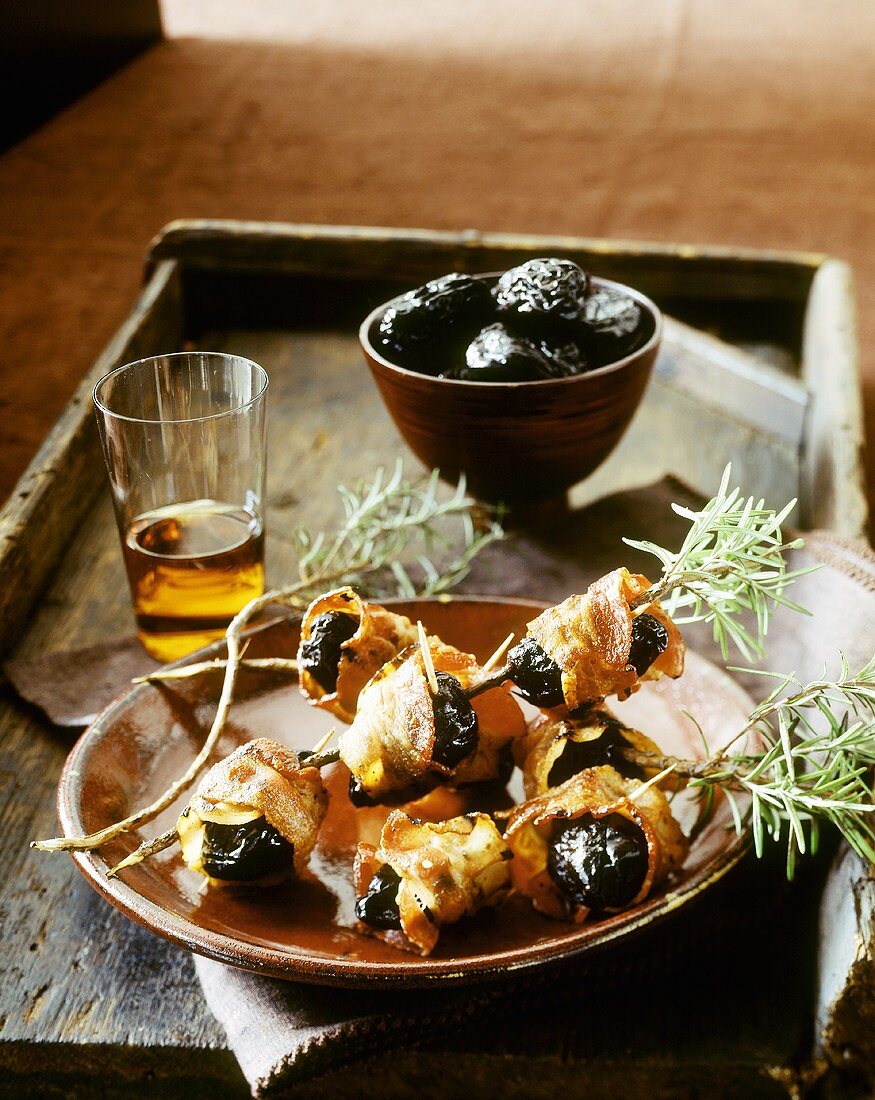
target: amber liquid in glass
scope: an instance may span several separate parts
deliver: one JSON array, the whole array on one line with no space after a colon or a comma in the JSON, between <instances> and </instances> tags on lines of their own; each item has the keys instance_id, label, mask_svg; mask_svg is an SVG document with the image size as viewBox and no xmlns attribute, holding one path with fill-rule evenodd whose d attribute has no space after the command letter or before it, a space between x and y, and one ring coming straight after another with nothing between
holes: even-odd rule
<instances>
[{"instance_id":1,"label":"amber liquid in glass","mask_svg":"<svg viewBox=\"0 0 875 1100\"><path fill-rule=\"evenodd\" d=\"M139 516L130 526L123 541L125 561L131 589L140 641L151 655L164 662L174 660L222 637L229 622L250 600L264 593L264 542L262 520L242 508L208 500L202 500L170 506Z\"/></svg>"}]
</instances>

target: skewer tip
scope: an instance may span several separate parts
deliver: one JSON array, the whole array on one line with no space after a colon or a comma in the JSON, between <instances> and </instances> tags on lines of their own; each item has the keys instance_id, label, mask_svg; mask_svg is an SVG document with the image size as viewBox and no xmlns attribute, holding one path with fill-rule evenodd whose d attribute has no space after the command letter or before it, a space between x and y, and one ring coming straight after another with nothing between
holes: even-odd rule
<instances>
[{"instance_id":1,"label":"skewer tip","mask_svg":"<svg viewBox=\"0 0 875 1100\"><path fill-rule=\"evenodd\" d=\"M439 685L434 666L433 660L424 626L420 620L417 620L417 627L424 666L429 686L433 695L439 694Z\"/></svg>"},{"instance_id":2,"label":"skewer tip","mask_svg":"<svg viewBox=\"0 0 875 1100\"><path fill-rule=\"evenodd\" d=\"M332 726L329 730L313 747L310 751L311 756L319 754L330 742L336 733L336 727Z\"/></svg>"},{"instance_id":3,"label":"skewer tip","mask_svg":"<svg viewBox=\"0 0 875 1100\"><path fill-rule=\"evenodd\" d=\"M481 671L490 671L495 668L507 651L515 637L515 633L511 632L481 667Z\"/></svg>"}]
</instances>

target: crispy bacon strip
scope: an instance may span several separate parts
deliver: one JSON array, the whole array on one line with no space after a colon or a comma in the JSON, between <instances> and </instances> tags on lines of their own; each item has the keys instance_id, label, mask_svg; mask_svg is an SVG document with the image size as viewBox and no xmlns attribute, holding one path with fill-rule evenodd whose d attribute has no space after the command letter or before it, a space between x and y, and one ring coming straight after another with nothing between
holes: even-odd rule
<instances>
[{"instance_id":1,"label":"crispy bacon strip","mask_svg":"<svg viewBox=\"0 0 875 1100\"><path fill-rule=\"evenodd\" d=\"M326 692L308 671L302 670L299 675L299 689L311 704L329 710L346 723L353 721L361 689L383 665L417 640L416 628L409 619L363 599L348 586L320 596L310 604L301 625L301 643L309 639L314 621L321 615L336 612L350 615L358 621L356 632L341 645L341 655L335 692Z\"/></svg>"},{"instance_id":2,"label":"crispy bacon strip","mask_svg":"<svg viewBox=\"0 0 875 1100\"><path fill-rule=\"evenodd\" d=\"M569 711L613 695L623 699L636 690L641 681L658 679L662 674L675 678L682 674L684 659L684 645L679 631L657 600L632 610L631 604L651 586L647 578L621 567L591 584L584 595L573 595L561 603L545 611L528 625L529 633L560 668L564 698ZM633 616L647 612L666 627L669 637L668 646L641 678L629 663Z\"/></svg>"},{"instance_id":3,"label":"crispy bacon strip","mask_svg":"<svg viewBox=\"0 0 875 1100\"><path fill-rule=\"evenodd\" d=\"M681 867L688 853L688 842L674 818L665 795L655 786L636 794L642 784L638 781L624 779L610 766L602 766L582 772L552 790L517 807L509 820L505 837L514 855L511 870L514 889L531 898L536 909L552 917L582 923L591 911L584 906L571 907L550 876L547 867L549 841L554 824L588 815L596 819L617 813L636 823L643 831L648 847L648 869L642 886L630 906L638 904L671 872Z\"/></svg>"},{"instance_id":4,"label":"crispy bacon strip","mask_svg":"<svg viewBox=\"0 0 875 1100\"><path fill-rule=\"evenodd\" d=\"M301 764L296 753L272 740L261 738L247 743L213 766L206 774L197 792L179 818L177 828L185 861L189 867L202 873L201 858L205 822L233 825L240 825L263 816L294 848L294 867L298 874L305 867L314 846L328 806L328 795L318 769Z\"/></svg>"},{"instance_id":5,"label":"crispy bacon strip","mask_svg":"<svg viewBox=\"0 0 875 1100\"><path fill-rule=\"evenodd\" d=\"M606 708L595 708L571 719L554 714L543 714L529 724L526 735L514 744L514 757L522 771L526 798L534 798L547 792L554 785L549 781L550 771L572 745L600 741L606 734L612 738L617 737L636 750L660 754L660 749L649 737L637 730L625 727ZM641 769L641 778L645 779L657 774L658 769ZM663 782L665 787L672 789L676 786L677 778L667 777ZM606 756L596 764L610 763Z\"/></svg>"},{"instance_id":6,"label":"crispy bacon strip","mask_svg":"<svg viewBox=\"0 0 875 1100\"><path fill-rule=\"evenodd\" d=\"M338 743L339 754L365 792L375 801L403 802L435 786L480 782L497 776L503 747L525 732L525 724L520 707L505 688L494 688L471 701L478 718L478 744L474 752L452 769L432 760L436 731L432 697L418 644L389 661L362 690L354 723L341 734ZM475 657L431 637L428 645L436 670L453 674L465 688L479 672Z\"/></svg>"},{"instance_id":7,"label":"crispy bacon strip","mask_svg":"<svg viewBox=\"0 0 875 1100\"><path fill-rule=\"evenodd\" d=\"M483 907L495 906L505 897L510 885L509 863L511 853L491 818L482 813L474 813L437 823L422 822L396 809L389 816L382 830L379 847L360 844L355 861L355 888L359 898L366 893L372 878L387 863L400 878L397 897L402 930L376 933L389 942L425 956L430 954L438 940L441 928L473 914Z\"/></svg>"}]
</instances>

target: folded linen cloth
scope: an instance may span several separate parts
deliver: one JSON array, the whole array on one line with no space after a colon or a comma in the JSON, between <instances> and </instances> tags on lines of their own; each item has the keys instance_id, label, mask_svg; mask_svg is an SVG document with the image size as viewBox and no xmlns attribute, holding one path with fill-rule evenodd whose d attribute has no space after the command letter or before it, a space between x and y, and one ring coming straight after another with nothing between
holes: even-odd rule
<instances>
[{"instance_id":1,"label":"folded linen cloth","mask_svg":"<svg viewBox=\"0 0 875 1100\"><path fill-rule=\"evenodd\" d=\"M495 1018L503 1011L511 1009L520 984L515 982L516 995L503 984L463 990L437 988L425 991L392 991L346 990L302 985L258 976L197 956L194 965L209 1007L227 1033L228 1040L255 1097L269 1096L324 1072L399 1046L415 1045L424 1039L430 1043L476 1019Z\"/></svg>"}]
</instances>

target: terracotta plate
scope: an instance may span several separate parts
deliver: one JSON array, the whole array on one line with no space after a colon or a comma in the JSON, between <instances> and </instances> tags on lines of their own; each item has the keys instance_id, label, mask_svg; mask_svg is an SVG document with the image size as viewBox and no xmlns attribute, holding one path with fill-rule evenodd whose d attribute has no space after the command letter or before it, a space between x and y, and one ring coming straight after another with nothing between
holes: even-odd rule
<instances>
[{"instance_id":1,"label":"terracotta plate","mask_svg":"<svg viewBox=\"0 0 875 1100\"><path fill-rule=\"evenodd\" d=\"M714 820L698 838L679 877L634 909L581 927L540 917L522 897L445 931L433 956L422 960L356 931L350 866L358 839L376 840L385 810L355 810L346 798L347 771L340 763L325 771L332 803L306 880L270 889L235 887L201 889L202 878L183 866L176 848L167 851L109 881L104 872L143 839L170 828L184 803L184 798L141 833L107 845L99 854L77 854L74 858L89 882L114 905L149 929L190 950L251 970L298 981L345 986L383 985L408 986L475 981L590 950L661 919L708 887L738 861L745 847L728 828L729 807L719 803ZM65 835L101 829L154 799L187 765L207 732L220 686L220 673L200 678L134 688L109 706L73 748L59 787L59 815ZM635 697L615 707L619 716L648 733L668 752L699 757L703 751L699 732L684 711L694 714L712 745L727 739L751 710L750 699L726 674L695 654L689 654L686 674L680 681L645 685ZM220 746L220 756L253 737L270 736L297 748L311 747L332 724L331 716L307 705L287 677L259 672L242 675L240 697ZM543 605L517 600L455 598L392 603L395 607L449 642L485 658L510 631L520 633ZM254 632L247 656L294 656L298 637L298 622L279 619ZM472 808L476 801L448 794L444 817ZM674 801L682 825L690 825L693 809L683 794Z\"/></svg>"}]
</instances>

